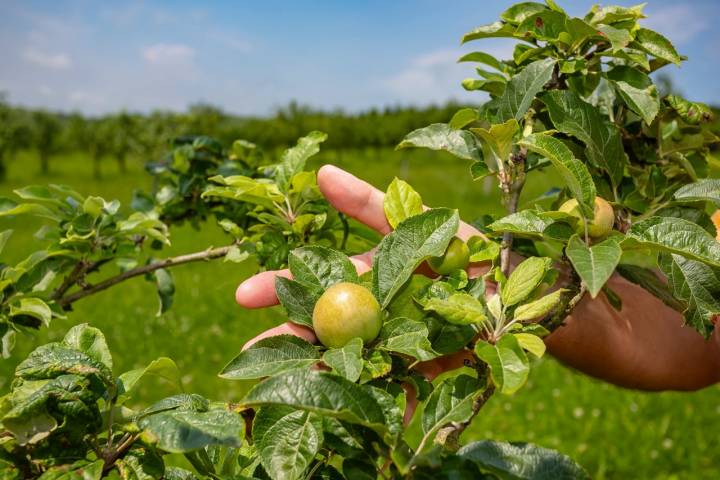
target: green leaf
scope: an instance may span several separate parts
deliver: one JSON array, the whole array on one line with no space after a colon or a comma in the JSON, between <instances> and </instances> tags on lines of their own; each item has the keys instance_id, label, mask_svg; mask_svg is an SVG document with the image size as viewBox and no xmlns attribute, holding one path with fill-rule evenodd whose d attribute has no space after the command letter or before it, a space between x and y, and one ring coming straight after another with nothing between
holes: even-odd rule
<instances>
[{"instance_id":1,"label":"green leaf","mask_svg":"<svg viewBox=\"0 0 720 480\"><path fill-rule=\"evenodd\" d=\"M513 335L516 339L521 347L525 350L540 358L544 355L546 348L545 344L541 338L536 335L528 333L515 333L511 335Z\"/></svg>"},{"instance_id":2,"label":"green leaf","mask_svg":"<svg viewBox=\"0 0 720 480\"><path fill-rule=\"evenodd\" d=\"M479 119L479 115L477 109L471 108L464 108L457 111L453 116L448 124L450 128L457 129L461 129L474 122ZM480 51L475 53L481 53Z\"/></svg>"},{"instance_id":3,"label":"green leaf","mask_svg":"<svg viewBox=\"0 0 720 480\"><path fill-rule=\"evenodd\" d=\"M484 389L485 385L476 378L464 374L445 379L435 388L426 401L422 416L422 429L425 436L429 438L445 425L452 423L460 423L465 422L471 418L473 401Z\"/></svg>"},{"instance_id":4,"label":"green leaf","mask_svg":"<svg viewBox=\"0 0 720 480\"><path fill-rule=\"evenodd\" d=\"M501 295L502 302L505 307L509 307L519 303L528 297L543 280L547 271L551 268L552 263L551 259L546 257L530 257L518 265L512 273L505 284L502 288Z\"/></svg>"},{"instance_id":5,"label":"green leaf","mask_svg":"<svg viewBox=\"0 0 720 480\"><path fill-rule=\"evenodd\" d=\"M341 348L337 349L328 349L323 355L323 362L331 368L338 374L355 383L359 378L363 368L362 351L363 343L361 338L354 338Z\"/></svg>"},{"instance_id":6,"label":"green leaf","mask_svg":"<svg viewBox=\"0 0 720 480\"><path fill-rule=\"evenodd\" d=\"M52 316L52 312L49 306L41 299L33 297L27 297L19 300L19 302L10 306L9 313L10 320L20 323L25 323L21 320L26 317L30 317L38 321L37 325L42 324L46 326L49 326Z\"/></svg>"},{"instance_id":7,"label":"green leaf","mask_svg":"<svg viewBox=\"0 0 720 480\"><path fill-rule=\"evenodd\" d=\"M642 3L631 7L611 6L602 7L599 5L593 5L590 11L586 16L587 21L594 24L599 23L613 24L620 22L631 21L633 22L646 17L643 12L646 3Z\"/></svg>"},{"instance_id":8,"label":"green leaf","mask_svg":"<svg viewBox=\"0 0 720 480\"><path fill-rule=\"evenodd\" d=\"M387 352L380 350L371 350L363 362L363 369L360 378L360 383L366 383L374 379L383 377L391 372L392 365L392 359Z\"/></svg>"},{"instance_id":9,"label":"green leaf","mask_svg":"<svg viewBox=\"0 0 720 480\"><path fill-rule=\"evenodd\" d=\"M430 299L425 302L424 307L426 311L434 311L449 323L457 325L482 324L487 321L483 304L476 298L466 293L461 292L452 295L446 299L435 297Z\"/></svg>"},{"instance_id":10,"label":"green leaf","mask_svg":"<svg viewBox=\"0 0 720 480\"><path fill-rule=\"evenodd\" d=\"M488 471L500 478L510 480L589 480L590 476L578 465L568 457L558 452L527 443L509 443L486 440L471 443L461 448L457 454L462 458L472 461L481 467L484 471Z\"/></svg>"},{"instance_id":11,"label":"green leaf","mask_svg":"<svg viewBox=\"0 0 720 480\"><path fill-rule=\"evenodd\" d=\"M482 153L474 136L469 132L465 130L458 130L453 128L447 124L440 123L436 123L413 131L406 135L402 142L395 148L397 149L417 147L445 151L461 159L480 161L482 160Z\"/></svg>"},{"instance_id":12,"label":"green leaf","mask_svg":"<svg viewBox=\"0 0 720 480\"><path fill-rule=\"evenodd\" d=\"M51 209L43 205L35 203L21 203L19 204L10 198L0 197L0 218L8 216L23 215L27 214L49 219L55 221L60 221L61 217Z\"/></svg>"},{"instance_id":13,"label":"green leaf","mask_svg":"<svg viewBox=\"0 0 720 480\"><path fill-rule=\"evenodd\" d=\"M603 38L607 39L611 43L611 52L620 52L632 41L632 35L626 29L620 29L607 25L597 25L596 28Z\"/></svg>"},{"instance_id":14,"label":"green leaf","mask_svg":"<svg viewBox=\"0 0 720 480\"><path fill-rule=\"evenodd\" d=\"M276 168L275 175L275 179L280 189L286 191L290 185L290 180L298 173L304 170L307 159L319 152L321 143L327 139L327 134L317 131L313 131L306 136L299 139L294 147L288 149L284 152L280 163Z\"/></svg>"},{"instance_id":15,"label":"green leaf","mask_svg":"<svg viewBox=\"0 0 720 480\"><path fill-rule=\"evenodd\" d=\"M532 2L522 2L513 5L502 13L501 13L500 18L509 23L516 24L520 24L527 18L535 14L548 10L548 7L540 3Z\"/></svg>"},{"instance_id":16,"label":"green leaf","mask_svg":"<svg viewBox=\"0 0 720 480\"><path fill-rule=\"evenodd\" d=\"M298 337L290 335L279 335L262 339L239 354L224 367L219 376L228 379L255 379L273 375L290 370L307 367L316 363L321 359L317 350L313 345Z\"/></svg>"},{"instance_id":17,"label":"green leaf","mask_svg":"<svg viewBox=\"0 0 720 480\"><path fill-rule=\"evenodd\" d=\"M538 133L530 135L521 139L517 144L546 157L551 162L565 182L573 197L578 201L582 214L588 219L592 219L594 215L594 202L596 194L595 184L589 171L583 163L576 159L568 147L561 141L547 134Z\"/></svg>"},{"instance_id":18,"label":"green leaf","mask_svg":"<svg viewBox=\"0 0 720 480\"><path fill-rule=\"evenodd\" d=\"M674 194L674 199L679 202L687 202L708 201L713 203L716 207L720 208L720 179L703 179L696 182L684 185L677 190Z\"/></svg>"},{"instance_id":19,"label":"green leaf","mask_svg":"<svg viewBox=\"0 0 720 480\"><path fill-rule=\"evenodd\" d=\"M670 253L681 255L720 268L720 243L701 227L682 218L664 217L651 217L634 224L626 234L628 239L638 243L642 246L649 247ZM623 249L627 243L632 246L632 242L626 240L623 244Z\"/></svg>"},{"instance_id":20,"label":"green leaf","mask_svg":"<svg viewBox=\"0 0 720 480\"><path fill-rule=\"evenodd\" d=\"M463 55L458 61L458 63L463 62L473 62L482 63L489 66L501 71L503 70L501 63L497 60L494 56L484 52L476 51ZM471 110L475 111L474 109Z\"/></svg>"},{"instance_id":21,"label":"green leaf","mask_svg":"<svg viewBox=\"0 0 720 480\"><path fill-rule=\"evenodd\" d=\"M228 198L234 200L241 201L263 206L271 210L275 208L274 203L279 202L283 202L285 197L279 190L277 185L265 179L263 181L239 175L225 177L219 176L211 177L209 180L225 186L208 187L202 194L202 198L215 197Z\"/></svg>"},{"instance_id":22,"label":"green leaf","mask_svg":"<svg viewBox=\"0 0 720 480\"><path fill-rule=\"evenodd\" d=\"M557 305L560 301L563 293L567 291L566 289L559 289L551 293L538 299L517 307L512 318L517 321L527 321L543 317L551 312Z\"/></svg>"},{"instance_id":23,"label":"green leaf","mask_svg":"<svg viewBox=\"0 0 720 480\"><path fill-rule=\"evenodd\" d=\"M576 234L569 241L565 250L567 256L593 298L595 298L612 275L620 260L622 253L618 240L613 237L607 239L600 243L588 247Z\"/></svg>"},{"instance_id":24,"label":"green leaf","mask_svg":"<svg viewBox=\"0 0 720 480\"><path fill-rule=\"evenodd\" d=\"M4 249L6 245L8 240L12 234L14 230L7 230L0 232L0 255Z\"/></svg>"},{"instance_id":25,"label":"green leaf","mask_svg":"<svg viewBox=\"0 0 720 480\"><path fill-rule=\"evenodd\" d=\"M679 65L682 59L670 41L659 33L645 28L639 28L635 34L636 42L640 49L660 59Z\"/></svg>"},{"instance_id":26,"label":"green leaf","mask_svg":"<svg viewBox=\"0 0 720 480\"><path fill-rule=\"evenodd\" d=\"M322 419L315 414L305 411L273 406L260 408L253 422L253 441L256 446L262 464L265 470L272 479L279 480L294 480L299 478L312 462L323 442Z\"/></svg>"},{"instance_id":27,"label":"green leaf","mask_svg":"<svg viewBox=\"0 0 720 480\"><path fill-rule=\"evenodd\" d=\"M512 335L503 335L495 345L480 341L475 345L475 353L479 358L489 365L493 382L501 393L506 394L512 394L522 387L526 382L529 372L529 363L526 355L516 338Z\"/></svg>"},{"instance_id":28,"label":"green leaf","mask_svg":"<svg viewBox=\"0 0 720 480\"><path fill-rule=\"evenodd\" d=\"M471 176L474 181L476 181L484 178L492 173L485 162L475 162L471 164L470 171Z\"/></svg>"},{"instance_id":29,"label":"green leaf","mask_svg":"<svg viewBox=\"0 0 720 480\"><path fill-rule=\"evenodd\" d=\"M165 471L164 480L198 480L194 473L190 471L180 467L168 466Z\"/></svg>"},{"instance_id":30,"label":"green leaf","mask_svg":"<svg viewBox=\"0 0 720 480\"><path fill-rule=\"evenodd\" d=\"M415 299L422 296L427 289L433 282L429 277L419 274L413 274L408 282L405 283L387 307L388 318L404 317L413 318L421 318L423 315L423 309Z\"/></svg>"},{"instance_id":31,"label":"green leaf","mask_svg":"<svg viewBox=\"0 0 720 480\"><path fill-rule=\"evenodd\" d=\"M295 281L311 287L317 287L323 291L336 283L347 282L357 283L359 281L356 268L345 254L327 247L316 245L295 248L290 254L288 260L289 267Z\"/></svg>"},{"instance_id":32,"label":"green leaf","mask_svg":"<svg viewBox=\"0 0 720 480\"><path fill-rule=\"evenodd\" d=\"M429 210L421 214L409 218L397 226L396 230L385 237L379 245L373 260L373 292L383 308L387 307L394 296L410 277L416 268L426 259L430 257L443 255L450 241L456 235L459 225L459 217L457 211L442 208Z\"/></svg>"},{"instance_id":33,"label":"green leaf","mask_svg":"<svg viewBox=\"0 0 720 480\"><path fill-rule=\"evenodd\" d=\"M158 413L142 417L137 421L138 425L157 445L161 449L171 453L181 453L188 452L212 445L240 447L245 428L243 419L239 414L219 409L206 411L190 411L178 409Z\"/></svg>"},{"instance_id":34,"label":"green leaf","mask_svg":"<svg viewBox=\"0 0 720 480\"><path fill-rule=\"evenodd\" d=\"M479 128L472 128L471 131L481 137L493 156L496 164L501 164L509 160L509 156L512 151L514 137L519 130L519 125L516 119L511 119L502 124L491 125L489 129ZM496 165L496 169L501 168Z\"/></svg>"},{"instance_id":35,"label":"green leaf","mask_svg":"<svg viewBox=\"0 0 720 480\"><path fill-rule=\"evenodd\" d=\"M625 66L618 66L607 72L607 76L618 93L628 107L634 112L641 116L646 123L650 125L658 113L660 108L660 102L657 91L649 77L644 73L636 69Z\"/></svg>"},{"instance_id":36,"label":"green leaf","mask_svg":"<svg viewBox=\"0 0 720 480\"><path fill-rule=\"evenodd\" d=\"M250 407L272 405L283 405L324 415L368 427L383 435L387 432L383 410L374 397L361 387L340 376L324 372L303 370L292 370L268 378L251 389L239 404Z\"/></svg>"},{"instance_id":37,"label":"green leaf","mask_svg":"<svg viewBox=\"0 0 720 480\"><path fill-rule=\"evenodd\" d=\"M643 118L646 124L650 125L653 121L659 111L660 105L659 99L656 88L652 85L644 89L638 89L625 82L613 82L613 84L628 107L629 108Z\"/></svg>"},{"instance_id":38,"label":"green leaf","mask_svg":"<svg viewBox=\"0 0 720 480\"><path fill-rule=\"evenodd\" d=\"M574 92L567 90L556 90L543 94L540 99L546 106L552 122L555 127L562 132L575 137L585 143L587 156L593 164L605 170L609 175L613 185L618 185L622 177L627 159L617 127L604 118L597 108L584 101Z\"/></svg>"},{"instance_id":39,"label":"green leaf","mask_svg":"<svg viewBox=\"0 0 720 480\"><path fill-rule=\"evenodd\" d=\"M160 302L157 314L159 316L166 312L172 306L175 289L174 281L172 276L169 271L169 270L161 268L154 272L154 276L156 284L158 297Z\"/></svg>"},{"instance_id":40,"label":"green leaf","mask_svg":"<svg viewBox=\"0 0 720 480\"><path fill-rule=\"evenodd\" d=\"M714 117L712 109L707 105L703 103L689 101L677 95L667 95L665 98L666 103L686 122L692 125L697 125L701 123L711 121Z\"/></svg>"},{"instance_id":41,"label":"green leaf","mask_svg":"<svg viewBox=\"0 0 720 480\"><path fill-rule=\"evenodd\" d=\"M422 198L408 183L395 177L388 187L383 204L384 211L390 225L394 228L402 221L412 216L417 215L423 212Z\"/></svg>"},{"instance_id":42,"label":"green leaf","mask_svg":"<svg viewBox=\"0 0 720 480\"><path fill-rule=\"evenodd\" d=\"M428 338L429 332L427 326L424 322L402 317L385 322L378 337L379 341L378 348L392 352L396 352L413 357L421 361L427 361L440 355L433 350L430 342Z\"/></svg>"},{"instance_id":43,"label":"green leaf","mask_svg":"<svg viewBox=\"0 0 720 480\"><path fill-rule=\"evenodd\" d=\"M679 255L673 254L671 255L662 255L659 263L663 273L667 276L669 285L672 289L674 297L683 301L686 306L684 313L687 324L702 334L705 338L709 338L714 328L713 317L720 314L720 270L712 268L702 263L687 259Z\"/></svg>"},{"instance_id":44,"label":"green leaf","mask_svg":"<svg viewBox=\"0 0 720 480\"><path fill-rule=\"evenodd\" d=\"M513 76L508 82L503 94L497 98L491 101L489 108L496 109L496 117L501 122L506 122L511 119L519 121L524 117L536 96L541 92L544 86L550 79L556 63L556 59L548 58L533 62L525 67L521 72Z\"/></svg>"},{"instance_id":45,"label":"green leaf","mask_svg":"<svg viewBox=\"0 0 720 480\"><path fill-rule=\"evenodd\" d=\"M466 241L470 252L470 262L475 263L473 262L494 261L499 256L500 250L500 245L496 242L488 240L487 241L481 237L477 236L473 236Z\"/></svg>"},{"instance_id":46,"label":"green leaf","mask_svg":"<svg viewBox=\"0 0 720 480\"><path fill-rule=\"evenodd\" d=\"M111 371L113 367L113 361L104 334L97 328L91 327L87 324L80 324L71 328L66 334L62 342L64 345L84 353L94 360L103 364Z\"/></svg>"},{"instance_id":47,"label":"green leaf","mask_svg":"<svg viewBox=\"0 0 720 480\"><path fill-rule=\"evenodd\" d=\"M59 343L49 343L36 348L30 355L16 367L15 376L27 380L53 379L62 375L74 374L85 377L95 375L108 385L113 385L112 373L105 364L89 356L85 353Z\"/></svg>"},{"instance_id":48,"label":"green leaf","mask_svg":"<svg viewBox=\"0 0 720 480\"><path fill-rule=\"evenodd\" d=\"M521 211L504 217L490 224L488 227L492 232L507 232L523 236L542 238L544 231L555 222L549 217L543 216L532 210L523 210Z\"/></svg>"},{"instance_id":49,"label":"green leaf","mask_svg":"<svg viewBox=\"0 0 720 480\"><path fill-rule=\"evenodd\" d=\"M485 38L506 37L513 37L515 33L516 28L509 24L500 21L490 24L477 27L464 35L461 43L465 43L471 41Z\"/></svg>"},{"instance_id":50,"label":"green leaf","mask_svg":"<svg viewBox=\"0 0 720 480\"><path fill-rule=\"evenodd\" d=\"M239 263L243 262L249 258L251 254L247 249L242 249L236 245L232 245L228 250L225 256L223 261L226 262Z\"/></svg>"},{"instance_id":51,"label":"green leaf","mask_svg":"<svg viewBox=\"0 0 720 480\"><path fill-rule=\"evenodd\" d=\"M182 393L167 397L153 404L145 409L140 413L140 417L157 414L157 413L177 410L197 412L205 412L209 410L210 402L203 397L197 394L186 394Z\"/></svg>"},{"instance_id":52,"label":"green leaf","mask_svg":"<svg viewBox=\"0 0 720 480\"><path fill-rule=\"evenodd\" d=\"M297 324L312 327L312 317L315 304L322 293L321 288L309 286L277 275L275 282L275 290L278 298L283 307L286 309L289 320Z\"/></svg>"},{"instance_id":53,"label":"green leaf","mask_svg":"<svg viewBox=\"0 0 720 480\"><path fill-rule=\"evenodd\" d=\"M38 477L38 480L101 480L103 470L104 460L97 460L93 462L89 462L85 460L81 460L71 464L61 465L55 466L48 469Z\"/></svg>"},{"instance_id":54,"label":"green leaf","mask_svg":"<svg viewBox=\"0 0 720 480\"><path fill-rule=\"evenodd\" d=\"M462 79L461 86L468 91L483 91L487 92L492 96L501 96L505 89L505 81L501 82L496 80L479 79L471 78Z\"/></svg>"},{"instance_id":55,"label":"green leaf","mask_svg":"<svg viewBox=\"0 0 720 480\"><path fill-rule=\"evenodd\" d=\"M117 379L117 385L118 397L116 403L121 404L128 400L131 396L131 394L140 381L148 377L158 377L180 389L181 387L180 372L177 366L173 360L167 357L161 357L149 363L146 367L132 370L121 374Z\"/></svg>"}]
</instances>

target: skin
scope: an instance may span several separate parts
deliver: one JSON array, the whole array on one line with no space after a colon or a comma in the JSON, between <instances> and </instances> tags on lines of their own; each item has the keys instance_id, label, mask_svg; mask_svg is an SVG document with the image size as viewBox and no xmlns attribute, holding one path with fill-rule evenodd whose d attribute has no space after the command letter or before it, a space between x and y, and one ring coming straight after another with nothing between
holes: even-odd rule
<instances>
[{"instance_id":1,"label":"skin","mask_svg":"<svg viewBox=\"0 0 720 480\"><path fill-rule=\"evenodd\" d=\"M450 242L443 256L431 258L428 262L429 267L436 273L442 275L448 275L454 271L460 269L465 269L469 263L470 253L467 244L455 236Z\"/></svg>"},{"instance_id":2,"label":"skin","mask_svg":"<svg viewBox=\"0 0 720 480\"><path fill-rule=\"evenodd\" d=\"M318 339L325 346L331 348L341 348L353 338L360 337L365 344L375 339L381 330L382 324L381 309L379 303L368 289L358 284L343 282L334 285L327 289L316 303L313 313L313 328Z\"/></svg>"},{"instance_id":3,"label":"skin","mask_svg":"<svg viewBox=\"0 0 720 480\"><path fill-rule=\"evenodd\" d=\"M623 307L620 312L615 311L602 294L593 300L586 296L559 329L545 339L550 353L567 365L595 377L624 387L648 390L696 390L720 381L720 335L717 330L708 341L692 329L684 326L681 314L664 305L659 299L615 274L608 285L621 297ZM329 202L337 209L383 234L389 233L391 229L386 220L383 209L383 193L365 182L334 166L324 166L318 173L318 185ZM288 270L260 273L243 282L236 291L236 301L245 308L262 308L277 304L274 288L275 275L290 276ZM462 355L453 355L417 365L418 369L431 379L443 371L462 366ZM290 323L286 323L262 333L247 343L245 348L262 338L282 334L296 335L315 343L316 338L310 329ZM360 274L371 269L372 251L352 259ZM463 222L458 230L458 237L465 240L479 232ZM471 264L468 268L469 276L478 276L488 269L487 265Z\"/></svg>"},{"instance_id":4,"label":"skin","mask_svg":"<svg viewBox=\"0 0 720 480\"><path fill-rule=\"evenodd\" d=\"M594 204L594 219L588 223L588 233L590 237L597 238L605 236L612 230L614 222L614 212L612 207L607 201L600 197L596 197ZM571 198L560 206L559 211L565 212L574 216L582 221L582 216L579 210L577 200ZM581 222L579 225L578 231L579 235L585 232Z\"/></svg>"}]
</instances>

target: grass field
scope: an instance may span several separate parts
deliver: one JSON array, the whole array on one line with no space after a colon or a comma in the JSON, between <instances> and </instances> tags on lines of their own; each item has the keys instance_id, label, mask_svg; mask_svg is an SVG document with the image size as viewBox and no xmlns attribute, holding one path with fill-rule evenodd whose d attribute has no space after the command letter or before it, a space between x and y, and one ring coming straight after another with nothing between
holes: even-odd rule
<instances>
[{"instance_id":1,"label":"grass field","mask_svg":"<svg viewBox=\"0 0 720 480\"><path fill-rule=\"evenodd\" d=\"M698 392L649 394L616 388L579 375L548 358L535 365L529 385L513 397L495 396L466 433L466 440L481 438L528 441L565 452L585 466L594 478L720 479L720 450L718 446L720 418L720 386ZM154 316L157 308L153 287L139 278L77 303L74 312L37 335L20 338L13 357L0 363L0 390L7 391L15 364L37 344L60 338L70 326L85 321L103 330L115 355L116 373L144 365L160 355L174 358L184 373L183 388L216 399L237 399L252 383L221 381L215 374L237 353L244 341L269 327L284 321L281 310L245 311L233 302L234 287L251 273L254 267L216 262L183 266L174 270L177 292L172 310L161 318ZM458 207L464 219L471 219L487 211L494 192L487 186L469 181L465 165L446 157L420 152L366 151L321 154L312 166L331 161L383 188L396 174L408 180L423 194L426 203ZM13 188L30 183L67 183L86 194L93 193L127 202L134 188L149 188L150 181L138 162L125 174L117 173L114 163L108 160L103 181L92 180L89 162L78 154L55 159L50 177L37 177L37 158L25 153L10 163L8 181L0 185L0 194L8 196ZM176 228L172 233L172 245L167 254L195 251L225 242L225 236L210 223L197 232L189 228ZM23 219L0 220L0 231L9 228L16 230L3 255L3 261L16 261L35 247L31 236L40 223ZM533 199L553 182L539 173L529 180L525 200ZM148 385L143 393L148 401L167 393L162 385Z\"/></svg>"}]
</instances>

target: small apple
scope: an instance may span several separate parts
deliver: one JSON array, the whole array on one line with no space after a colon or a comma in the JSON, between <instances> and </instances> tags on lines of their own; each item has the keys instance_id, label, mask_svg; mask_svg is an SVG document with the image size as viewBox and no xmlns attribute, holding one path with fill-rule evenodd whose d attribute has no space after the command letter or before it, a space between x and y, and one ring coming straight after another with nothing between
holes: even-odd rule
<instances>
[{"instance_id":1,"label":"small apple","mask_svg":"<svg viewBox=\"0 0 720 480\"><path fill-rule=\"evenodd\" d=\"M615 218L612 206L603 198L596 195L594 205L594 219L588 223L588 233L591 238L599 238L609 234L613 227ZM584 229L582 221L583 218L580 212L577 200L571 199L565 202L560 206L559 211L570 214L580 220L577 227L577 234L584 234Z\"/></svg>"},{"instance_id":2,"label":"small apple","mask_svg":"<svg viewBox=\"0 0 720 480\"><path fill-rule=\"evenodd\" d=\"M365 344L377 338L382 326L382 318L380 305L373 295L367 288L354 283L342 282L329 287L320 297L313 310L313 327L316 335L322 344L330 348L341 348L350 340L357 337L361 338Z\"/></svg>"},{"instance_id":3,"label":"small apple","mask_svg":"<svg viewBox=\"0 0 720 480\"><path fill-rule=\"evenodd\" d=\"M467 244L455 236L450 242L444 254L438 257L433 257L428 260L428 264L433 271L441 275L447 275L456 270L466 268L469 262L470 252Z\"/></svg>"}]
</instances>

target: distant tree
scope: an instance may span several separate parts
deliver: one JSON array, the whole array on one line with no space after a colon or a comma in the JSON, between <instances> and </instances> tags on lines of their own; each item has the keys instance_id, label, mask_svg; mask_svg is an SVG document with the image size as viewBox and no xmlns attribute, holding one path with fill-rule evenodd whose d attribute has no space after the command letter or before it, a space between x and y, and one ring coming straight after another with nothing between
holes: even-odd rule
<instances>
[{"instance_id":1,"label":"distant tree","mask_svg":"<svg viewBox=\"0 0 720 480\"><path fill-rule=\"evenodd\" d=\"M108 148L117 161L118 169L122 172L126 172L127 168L127 157L134 151L138 150L139 143L137 139L138 131L138 118L124 111L110 116L105 120L110 123L111 135L110 142Z\"/></svg>"},{"instance_id":2,"label":"distant tree","mask_svg":"<svg viewBox=\"0 0 720 480\"><path fill-rule=\"evenodd\" d=\"M31 131L32 143L37 150L40 162L40 170L43 175L49 173L50 167L50 156L56 153L60 148L61 143L62 125L61 119L59 115L43 110L37 110L31 113Z\"/></svg>"}]
</instances>

